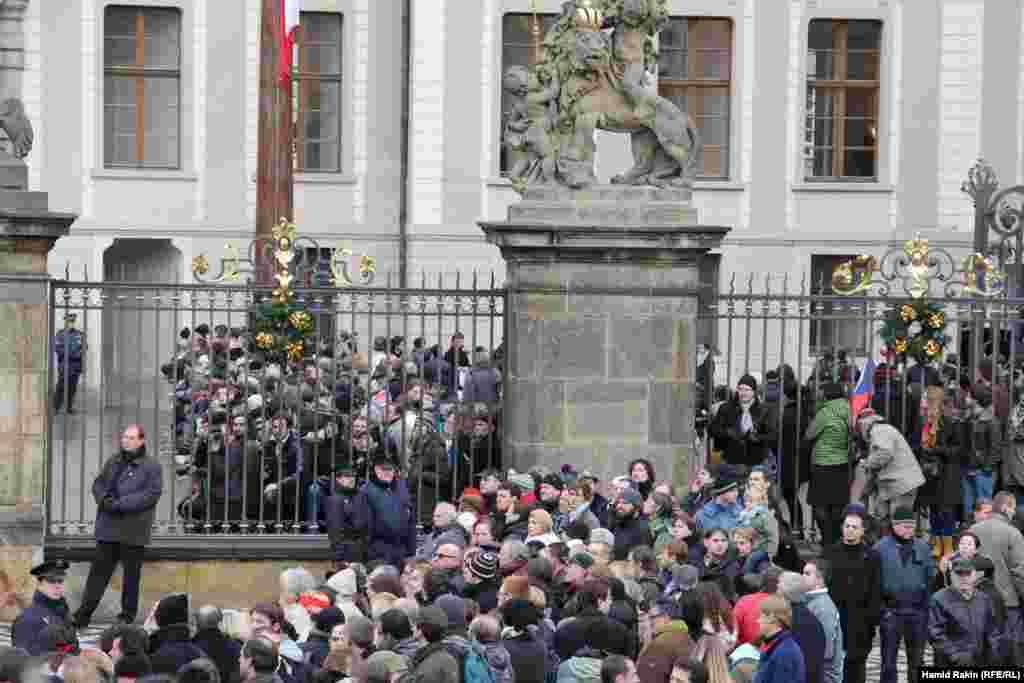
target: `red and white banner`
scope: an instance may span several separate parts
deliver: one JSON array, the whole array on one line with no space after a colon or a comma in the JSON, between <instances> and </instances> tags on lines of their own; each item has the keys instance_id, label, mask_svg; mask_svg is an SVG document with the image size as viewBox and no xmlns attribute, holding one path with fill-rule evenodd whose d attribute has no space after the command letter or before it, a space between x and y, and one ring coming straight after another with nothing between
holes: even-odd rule
<instances>
[{"instance_id":1,"label":"red and white banner","mask_svg":"<svg viewBox=\"0 0 1024 683\"><path fill-rule=\"evenodd\" d=\"M279 42L279 67L280 81L283 86L289 85L291 81L291 74L295 34L300 22L300 0L278 0Z\"/></svg>"}]
</instances>

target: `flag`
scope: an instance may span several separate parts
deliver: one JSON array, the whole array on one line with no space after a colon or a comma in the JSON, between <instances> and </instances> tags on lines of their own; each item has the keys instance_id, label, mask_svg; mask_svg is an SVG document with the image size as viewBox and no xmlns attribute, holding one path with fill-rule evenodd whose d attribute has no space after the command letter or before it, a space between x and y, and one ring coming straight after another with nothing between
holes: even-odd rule
<instances>
[{"instance_id":1,"label":"flag","mask_svg":"<svg viewBox=\"0 0 1024 683\"><path fill-rule=\"evenodd\" d=\"M278 32L279 52L278 56L279 66L279 79L282 86L290 85L295 32L300 22L300 0L278 0Z\"/></svg>"},{"instance_id":2,"label":"flag","mask_svg":"<svg viewBox=\"0 0 1024 683\"><path fill-rule=\"evenodd\" d=\"M849 397L851 413L851 424L856 419L863 409L869 405L872 399L874 391L873 377L875 373L876 367L874 360L869 358L861 372L859 380L857 384L851 392Z\"/></svg>"}]
</instances>

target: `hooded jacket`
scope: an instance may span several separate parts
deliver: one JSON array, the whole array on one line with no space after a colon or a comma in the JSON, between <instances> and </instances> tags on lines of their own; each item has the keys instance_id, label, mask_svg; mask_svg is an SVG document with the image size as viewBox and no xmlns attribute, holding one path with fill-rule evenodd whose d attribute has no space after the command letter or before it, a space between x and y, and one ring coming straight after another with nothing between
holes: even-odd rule
<instances>
[{"instance_id":1,"label":"hooded jacket","mask_svg":"<svg viewBox=\"0 0 1024 683\"><path fill-rule=\"evenodd\" d=\"M11 629L12 646L25 650L31 656L38 656L46 654L46 644L42 642L42 631L48 625L64 623L68 619L69 609L66 599L54 600L37 590L33 595L31 605L22 612L15 620Z\"/></svg>"},{"instance_id":2,"label":"hooded jacket","mask_svg":"<svg viewBox=\"0 0 1024 683\"><path fill-rule=\"evenodd\" d=\"M207 653L191 642L188 624L173 624L158 629L150 637L149 653L153 674L163 674L176 675L181 667L197 659L206 657Z\"/></svg>"},{"instance_id":3,"label":"hooded jacket","mask_svg":"<svg viewBox=\"0 0 1024 683\"><path fill-rule=\"evenodd\" d=\"M642 651L636 663L637 673L641 683L669 683L674 661L679 657L688 657L692 651L693 643L685 623L680 620L674 620L655 629L653 638Z\"/></svg>"},{"instance_id":4,"label":"hooded jacket","mask_svg":"<svg viewBox=\"0 0 1024 683\"><path fill-rule=\"evenodd\" d=\"M603 661L599 653L593 651L591 656L584 656L583 653L563 661L560 666L557 673L557 683L601 683L601 670Z\"/></svg>"},{"instance_id":5,"label":"hooded jacket","mask_svg":"<svg viewBox=\"0 0 1024 683\"><path fill-rule=\"evenodd\" d=\"M479 644L489 665L495 677L495 683L514 683L515 679L515 672L512 666L511 655L503 643L499 641Z\"/></svg>"}]
</instances>

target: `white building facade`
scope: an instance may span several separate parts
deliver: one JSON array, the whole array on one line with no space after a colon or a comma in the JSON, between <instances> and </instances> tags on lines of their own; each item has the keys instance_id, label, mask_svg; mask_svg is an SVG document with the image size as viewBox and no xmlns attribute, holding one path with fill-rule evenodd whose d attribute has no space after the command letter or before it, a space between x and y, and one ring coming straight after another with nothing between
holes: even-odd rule
<instances>
[{"instance_id":1,"label":"white building facade","mask_svg":"<svg viewBox=\"0 0 1024 683\"><path fill-rule=\"evenodd\" d=\"M1006 185L1022 182L1024 157L1024 14L1020 0L668 0L673 20L661 39L660 88L697 118L709 147L693 199L705 223L734 227L706 275L721 289L735 276L789 275L793 283L829 271L838 258L883 249L920 232L936 244L959 247L969 242L974 210L959 185L975 157L985 155ZM53 275L146 282L191 282L191 257L203 253L217 259L227 242L242 244L254 231L256 196L260 0L7 0L0 5L0 33L8 41L8 87L18 87L36 129L36 147L29 159L31 188L49 192L52 209L79 213L79 219L50 255ZM377 0L302 0L304 48L300 60L295 218L302 232L329 247L376 255L380 272L404 270L415 284L423 273L447 277L503 269L497 249L485 243L476 221L501 219L517 197L502 174L502 70L525 59L524 36L531 12L553 16L561 0L410 0ZM597 164L605 179L628 165L626 141L607 134ZM403 68L404 20L409 20L408 73ZM407 88L409 123L401 121Z\"/></svg>"}]
</instances>

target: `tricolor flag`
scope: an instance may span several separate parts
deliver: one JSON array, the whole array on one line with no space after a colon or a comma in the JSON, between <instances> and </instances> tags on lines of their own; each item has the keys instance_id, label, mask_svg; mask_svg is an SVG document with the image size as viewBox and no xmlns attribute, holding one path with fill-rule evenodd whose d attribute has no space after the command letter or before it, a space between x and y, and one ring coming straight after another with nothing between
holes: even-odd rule
<instances>
[{"instance_id":1,"label":"tricolor flag","mask_svg":"<svg viewBox=\"0 0 1024 683\"><path fill-rule=\"evenodd\" d=\"M278 16L279 66L280 82L282 86L290 85L295 32L300 22L300 0L278 0Z\"/></svg>"},{"instance_id":2,"label":"tricolor flag","mask_svg":"<svg viewBox=\"0 0 1024 683\"><path fill-rule=\"evenodd\" d=\"M850 419L852 425L864 408L868 406L872 399L874 391L873 377L875 373L876 367L874 360L869 358L861 372L859 380L857 384L851 392L849 399L850 403L851 414Z\"/></svg>"}]
</instances>

